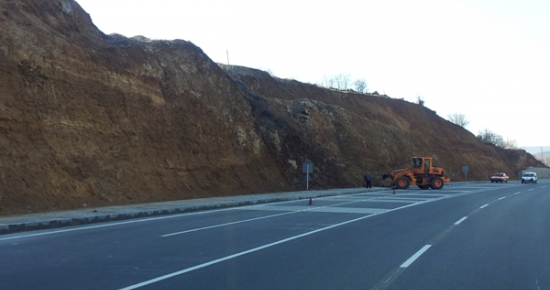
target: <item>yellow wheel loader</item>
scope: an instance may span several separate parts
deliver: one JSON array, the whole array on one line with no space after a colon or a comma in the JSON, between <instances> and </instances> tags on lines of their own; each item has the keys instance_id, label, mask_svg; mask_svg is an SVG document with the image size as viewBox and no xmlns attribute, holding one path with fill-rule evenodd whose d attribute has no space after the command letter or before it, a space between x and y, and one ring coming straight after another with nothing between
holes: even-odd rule
<instances>
[{"instance_id":1,"label":"yellow wheel loader","mask_svg":"<svg viewBox=\"0 0 550 290\"><path fill-rule=\"evenodd\" d=\"M443 188L444 184L449 183L450 179L445 176L444 169L433 165L433 159L430 157L412 157L412 168L406 169L393 170L391 173L383 175L382 185L385 186L391 187L395 186L395 189L407 189L411 184L416 185L421 189L426 189L430 188L437 190Z\"/></svg>"}]
</instances>

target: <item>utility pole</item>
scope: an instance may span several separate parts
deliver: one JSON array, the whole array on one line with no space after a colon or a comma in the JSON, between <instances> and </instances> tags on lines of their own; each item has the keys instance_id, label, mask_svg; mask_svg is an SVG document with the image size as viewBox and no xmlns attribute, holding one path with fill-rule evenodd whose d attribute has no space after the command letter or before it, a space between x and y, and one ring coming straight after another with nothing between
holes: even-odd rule
<instances>
[{"instance_id":1,"label":"utility pole","mask_svg":"<svg viewBox=\"0 0 550 290\"><path fill-rule=\"evenodd\" d=\"M228 50L226 50L227 59L227 63L228 67L230 64L229 59L229 55Z\"/></svg>"}]
</instances>

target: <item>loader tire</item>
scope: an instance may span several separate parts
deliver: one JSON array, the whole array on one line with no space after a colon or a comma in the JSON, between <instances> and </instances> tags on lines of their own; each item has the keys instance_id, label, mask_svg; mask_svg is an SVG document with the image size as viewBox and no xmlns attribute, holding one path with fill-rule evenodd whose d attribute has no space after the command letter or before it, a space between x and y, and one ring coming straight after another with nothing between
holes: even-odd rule
<instances>
[{"instance_id":1,"label":"loader tire","mask_svg":"<svg viewBox=\"0 0 550 290\"><path fill-rule=\"evenodd\" d=\"M444 187L444 182L442 178L438 177L434 177L431 181L431 183L430 185L433 190L438 190Z\"/></svg>"},{"instance_id":2,"label":"loader tire","mask_svg":"<svg viewBox=\"0 0 550 290\"><path fill-rule=\"evenodd\" d=\"M397 179L395 183L396 189L408 189L410 185L410 180L408 178L404 177L401 177Z\"/></svg>"}]
</instances>

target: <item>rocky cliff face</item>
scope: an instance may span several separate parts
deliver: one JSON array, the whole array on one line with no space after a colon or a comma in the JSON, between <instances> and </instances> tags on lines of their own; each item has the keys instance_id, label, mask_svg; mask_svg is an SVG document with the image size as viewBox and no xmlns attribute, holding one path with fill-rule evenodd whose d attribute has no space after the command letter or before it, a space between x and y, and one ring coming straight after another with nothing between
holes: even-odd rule
<instances>
[{"instance_id":1,"label":"rocky cliff face","mask_svg":"<svg viewBox=\"0 0 550 290\"><path fill-rule=\"evenodd\" d=\"M537 164L533 157L522 151L506 151L480 143L471 133L440 118L432 110L407 102L378 96L333 91L294 81L274 78L263 72L246 68L220 66L211 61L197 46L185 41L151 41L143 37L127 38L115 35L105 35L94 26L88 14L73 0L0 0L0 214L77 208L83 205L98 206L227 195L293 190L302 187L301 163L309 160L315 164L312 188L361 186L362 171L368 170L376 174L405 165L412 155L432 155L454 180L462 180L461 165L470 165L470 178L487 178L495 171L516 172L518 168Z\"/></svg>"},{"instance_id":2,"label":"rocky cliff face","mask_svg":"<svg viewBox=\"0 0 550 290\"><path fill-rule=\"evenodd\" d=\"M302 160L306 156L318 165L317 181L324 187L334 183L355 185L361 182L361 172L367 171L374 172L376 177L393 169L408 168L411 156L433 156L437 166L445 168L447 175L453 180L465 180L462 165L469 166L468 179L488 180L495 171L507 172L511 175L528 166L543 166L523 150L507 150L480 142L472 133L440 117L433 111L425 107L405 101L372 94L363 94L330 90L290 80L283 80L271 77L267 73L249 68L222 66L233 78L240 81L253 92L262 96L273 114L286 121L291 130L281 130L260 125L261 130L271 132L265 140L266 144L280 156L293 156L293 159ZM274 144L288 136L287 132L295 132L300 137L301 147L308 148L299 154L295 148L281 150ZM323 182L332 179L328 184Z\"/></svg>"}]
</instances>

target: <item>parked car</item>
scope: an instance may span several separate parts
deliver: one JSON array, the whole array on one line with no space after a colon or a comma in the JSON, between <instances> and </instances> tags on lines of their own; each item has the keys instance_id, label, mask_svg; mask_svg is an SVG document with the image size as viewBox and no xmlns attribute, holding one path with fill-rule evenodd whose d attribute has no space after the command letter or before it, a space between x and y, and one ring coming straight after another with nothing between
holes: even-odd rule
<instances>
[{"instance_id":1,"label":"parked car","mask_svg":"<svg viewBox=\"0 0 550 290\"><path fill-rule=\"evenodd\" d=\"M524 172L522 175L521 183L534 183L536 184L538 179L537 177L537 173L535 172Z\"/></svg>"},{"instance_id":2,"label":"parked car","mask_svg":"<svg viewBox=\"0 0 550 290\"><path fill-rule=\"evenodd\" d=\"M505 183L503 182L507 183L509 179L509 176L506 175L506 173L495 173L491 178L491 183L498 182Z\"/></svg>"}]
</instances>

